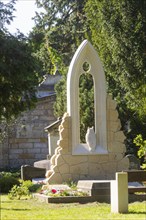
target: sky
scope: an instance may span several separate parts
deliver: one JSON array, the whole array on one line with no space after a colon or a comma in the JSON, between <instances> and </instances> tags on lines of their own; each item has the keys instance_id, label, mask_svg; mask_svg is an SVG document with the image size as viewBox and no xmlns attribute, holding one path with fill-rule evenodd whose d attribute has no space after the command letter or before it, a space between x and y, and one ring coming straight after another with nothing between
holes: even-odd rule
<instances>
[{"instance_id":1,"label":"sky","mask_svg":"<svg viewBox=\"0 0 146 220\"><path fill-rule=\"evenodd\" d=\"M27 35L34 25L34 21L32 19L35 15L35 11L38 11L37 6L35 4L35 0L17 0L16 5L15 3L15 7L16 11L12 14L17 17L15 18L14 19L12 23L11 21L11 24L7 26L8 30L13 34L17 32L17 29L19 29L23 34ZM4 3L6 3L9 1L7 0L3 0Z\"/></svg>"}]
</instances>

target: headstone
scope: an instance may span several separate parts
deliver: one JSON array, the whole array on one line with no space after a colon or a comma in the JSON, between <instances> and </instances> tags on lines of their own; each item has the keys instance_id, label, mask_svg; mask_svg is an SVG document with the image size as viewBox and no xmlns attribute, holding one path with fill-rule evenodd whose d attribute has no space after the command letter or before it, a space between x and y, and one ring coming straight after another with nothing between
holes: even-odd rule
<instances>
[{"instance_id":1,"label":"headstone","mask_svg":"<svg viewBox=\"0 0 146 220\"><path fill-rule=\"evenodd\" d=\"M81 192L86 192L87 194L93 198L97 197L96 198L96 201L100 202L104 202L109 203L110 201L110 182L112 181L108 180L80 180L77 185L77 189L83 191Z\"/></svg>"},{"instance_id":2,"label":"headstone","mask_svg":"<svg viewBox=\"0 0 146 220\"><path fill-rule=\"evenodd\" d=\"M129 159L129 170L139 170L140 168L140 162L138 158L133 155L130 154L125 156Z\"/></svg>"},{"instance_id":3,"label":"headstone","mask_svg":"<svg viewBox=\"0 0 146 220\"><path fill-rule=\"evenodd\" d=\"M42 168L38 168L28 165L24 165L22 166L21 167L21 179L24 180L32 180L34 178L45 178L46 169Z\"/></svg>"},{"instance_id":4,"label":"headstone","mask_svg":"<svg viewBox=\"0 0 146 220\"><path fill-rule=\"evenodd\" d=\"M116 173L116 180L111 181L111 212L116 213L127 213L128 211L128 180L127 173L125 172L118 172L120 173Z\"/></svg>"}]
</instances>

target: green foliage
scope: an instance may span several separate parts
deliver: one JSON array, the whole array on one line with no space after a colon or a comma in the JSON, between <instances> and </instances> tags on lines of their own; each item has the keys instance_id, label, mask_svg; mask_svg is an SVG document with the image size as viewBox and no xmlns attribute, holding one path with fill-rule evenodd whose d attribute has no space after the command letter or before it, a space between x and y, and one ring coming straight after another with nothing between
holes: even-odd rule
<instances>
[{"instance_id":1,"label":"green foliage","mask_svg":"<svg viewBox=\"0 0 146 220\"><path fill-rule=\"evenodd\" d=\"M10 175L7 174L3 176L0 176L0 192L3 193L8 193L14 185L17 185L17 187L20 183L18 179Z\"/></svg>"},{"instance_id":2,"label":"green foliage","mask_svg":"<svg viewBox=\"0 0 146 220\"><path fill-rule=\"evenodd\" d=\"M22 197L30 197L31 195L31 193L36 192L39 190L41 190L39 189L43 186L40 184L33 184L33 182L29 180L25 181L21 181L20 185L18 187L17 185L13 186L8 195L9 199L20 199Z\"/></svg>"},{"instance_id":3,"label":"green foliage","mask_svg":"<svg viewBox=\"0 0 146 220\"><path fill-rule=\"evenodd\" d=\"M4 31L5 27L5 24L10 24L14 17L13 14L14 10L15 12L14 5L16 2L16 0L11 0L5 4L4 1L0 1L0 27L1 31L3 29Z\"/></svg>"},{"instance_id":4,"label":"green foliage","mask_svg":"<svg viewBox=\"0 0 146 220\"><path fill-rule=\"evenodd\" d=\"M134 140L133 143L135 143L135 145L139 147L138 153L138 157L140 158L144 157L144 163L142 164L142 168L145 169L146 169L146 140L143 140L142 135L140 134L138 135L137 136Z\"/></svg>"},{"instance_id":5,"label":"green foliage","mask_svg":"<svg viewBox=\"0 0 146 220\"><path fill-rule=\"evenodd\" d=\"M30 35L32 43L36 49L36 52L43 61L44 65L46 73L53 73L56 69L61 73L65 72L64 68L69 65L70 60L75 50L80 43L84 38L86 34L87 29L88 29L85 16L84 9L84 5L86 0L73 1L61 0L57 1L47 0L41 1L43 0L37 0L36 2L38 7L43 9L43 12L36 14L35 19L36 26L35 27ZM47 57L44 52L44 47L47 52ZM39 44L41 46L36 46Z\"/></svg>"},{"instance_id":6,"label":"green foliage","mask_svg":"<svg viewBox=\"0 0 146 220\"><path fill-rule=\"evenodd\" d=\"M0 178L3 177L10 177L19 178L20 176L20 172L19 171L13 172L2 171L1 173L0 171Z\"/></svg>"},{"instance_id":7,"label":"green foliage","mask_svg":"<svg viewBox=\"0 0 146 220\"><path fill-rule=\"evenodd\" d=\"M79 94L80 112L80 138L81 142L85 143L85 137L87 130L88 126L89 127L95 126L94 117L94 89L92 75L88 73L84 74L82 74L79 80Z\"/></svg>"},{"instance_id":8,"label":"green foliage","mask_svg":"<svg viewBox=\"0 0 146 220\"><path fill-rule=\"evenodd\" d=\"M132 1L124 0L120 1L112 0L104 0L100 1L92 0L88 0L85 7L86 14L91 30L90 36L88 37L98 52L101 59L104 65L109 93L112 93L118 104L118 108L123 128L128 139L127 143L128 151L133 151L132 146L133 137L138 133L145 133L146 117L146 68L146 12L146 2L143 0L130 0Z\"/></svg>"},{"instance_id":9,"label":"green foliage","mask_svg":"<svg viewBox=\"0 0 146 220\"><path fill-rule=\"evenodd\" d=\"M36 101L36 95L35 97L36 87L40 83L40 78L37 72L38 68L37 60L32 56L31 51L31 47L26 43L26 39L21 35L15 36L0 31L0 46L1 50L0 57L0 89L1 93L0 102L0 120L2 121L5 119L10 119L17 116L20 112L25 110L31 107L32 103Z\"/></svg>"},{"instance_id":10,"label":"green foliage","mask_svg":"<svg viewBox=\"0 0 146 220\"><path fill-rule=\"evenodd\" d=\"M30 196L30 195L29 191L27 187L23 185L17 186L18 185L14 185L10 191L8 195L9 200L10 199L15 199L13 198L18 199L19 199L24 196Z\"/></svg>"},{"instance_id":11,"label":"green foliage","mask_svg":"<svg viewBox=\"0 0 146 220\"><path fill-rule=\"evenodd\" d=\"M69 178L68 182L64 183L67 184L72 190L76 190L77 188L77 182L73 181L70 179Z\"/></svg>"},{"instance_id":12,"label":"green foliage","mask_svg":"<svg viewBox=\"0 0 146 220\"><path fill-rule=\"evenodd\" d=\"M66 75L63 75L61 80L55 85L55 90L57 94L56 99L56 101L54 105L54 112L55 116L60 117L62 117L66 111L67 110L67 106L66 104L67 100L66 87Z\"/></svg>"},{"instance_id":13,"label":"green foliage","mask_svg":"<svg viewBox=\"0 0 146 220\"><path fill-rule=\"evenodd\" d=\"M27 39L24 35L19 32L14 36L9 33L5 27L6 23L9 24L13 20L13 16L14 6L15 0L11 0L9 3L5 4L0 1L0 16L1 20L0 23L1 27L0 32L0 95L0 122L5 124L8 121L14 118L21 112L27 109L31 108L36 100L36 94L35 96L36 89L42 78L42 74L40 70L40 63L36 57L32 52L32 48Z\"/></svg>"},{"instance_id":14,"label":"green foliage","mask_svg":"<svg viewBox=\"0 0 146 220\"><path fill-rule=\"evenodd\" d=\"M34 184L32 181L28 180L27 181L23 181L22 184L22 186L27 188L28 189L30 193L37 192L39 190L41 190L39 189L43 186L40 184Z\"/></svg>"},{"instance_id":15,"label":"green foliage","mask_svg":"<svg viewBox=\"0 0 146 220\"><path fill-rule=\"evenodd\" d=\"M120 1L110 0L112 1L104 0L103 1L87 0L86 11L90 24L91 29L92 33L92 40L94 45L97 49L102 60L103 61L106 72L109 88L117 99L118 102L122 102L126 103L127 107L135 111L139 114L144 114L146 99L146 88L145 90L146 82L146 61L145 57L146 33L146 15L145 11L146 7L145 1L141 0L140 1L134 0L130 1L126 0Z\"/></svg>"}]
</instances>

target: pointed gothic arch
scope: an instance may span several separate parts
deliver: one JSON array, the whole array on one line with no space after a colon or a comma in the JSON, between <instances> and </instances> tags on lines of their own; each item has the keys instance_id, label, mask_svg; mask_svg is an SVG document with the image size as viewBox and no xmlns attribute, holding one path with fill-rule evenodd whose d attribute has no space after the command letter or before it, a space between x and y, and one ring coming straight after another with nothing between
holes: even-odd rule
<instances>
[{"instance_id":1,"label":"pointed gothic arch","mask_svg":"<svg viewBox=\"0 0 146 220\"><path fill-rule=\"evenodd\" d=\"M107 150L107 138L106 115L106 85L105 76L102 65L97 53L91 44L86 40L84 40L79 47L75 53L71 62L68 73L67 82L67 111L71 119L72 144L72 155L76 155L97 154L104 154L108 153ZM94 151L90 152L87 144L80 143L80 129L79 106L79 78L83 71L83 64L86 62L90 64L90 74L92 75L94 83L94 97L95 119L95 129L96 143L96 147Z\"/></svg>"}]
</instances>

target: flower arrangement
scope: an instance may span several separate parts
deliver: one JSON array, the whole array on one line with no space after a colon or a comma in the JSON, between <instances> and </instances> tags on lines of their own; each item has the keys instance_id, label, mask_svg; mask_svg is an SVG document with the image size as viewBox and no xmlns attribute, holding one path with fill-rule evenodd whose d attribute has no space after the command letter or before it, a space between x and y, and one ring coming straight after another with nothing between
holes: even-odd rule
<instances>
[{"instance_id":1,"label":"flower arrangement","mask_svg":"<svg viewBox=\"0 0 146 220\"><path fill-rule=\"evenodd\" d=\"M43 190L43 187L39 193L47 196L54 197L59 197L74 196L85 196L89 195L85 192L79 191L77 190L67 189L53 188L49 189L49 186L48 188L44 188Z\"/></svg>"}]
</instances>

